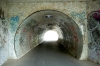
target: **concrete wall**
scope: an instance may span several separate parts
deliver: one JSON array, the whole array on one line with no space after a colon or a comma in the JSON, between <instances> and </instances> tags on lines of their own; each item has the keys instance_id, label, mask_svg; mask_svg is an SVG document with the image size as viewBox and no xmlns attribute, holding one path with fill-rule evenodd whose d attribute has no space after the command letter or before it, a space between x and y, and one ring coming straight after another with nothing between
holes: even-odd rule
<instances>
[{"instance_id":1,"label":"concrete wall","mask_svg":"<svg viewBox=\"0 0 100 66\"><path fill-rule=\"evenodd\" d=\"M74 2L68 1L70 2L43 2L27 3L7 3L7 6L9 7L5 7L9 14L10 28L9 30L11 31L9 31L10 33L9 32L10 36L9 40L10 38L9 45L10 47L9 48L10 58L16 58L15 52L14 49L14 38L16 31L18 27L22 22L25 18L26 18L31 14L37 11L46 9L50 9L60 11L66 14L72 18L74 20L81 30L83 36L84 42L83 41L84 46L82 55L81 59L86 59L87 55L87 40L86 25L87 21L86 16L86 2L76 2L72 1Z\"/></svg>"},{"instance_id":2,"label":"concrete wall","mask_svg":"<svg viewBox=\"0 0 100 66\"><path fill-rule=\"evenodd\" d=\"M7 15L5 14L7 14L3 8L2 6L4 6L2 4L4 3L0 3L0 65L1 66L1 64L2 64L6 61L7 61L9 57L9 52L8 54L9 50L8 37L9 37L8 34L9 36L8 29L8 24Z\"/></svg>"},{"instance_id":3,"label":"concrete wall","mask_svg":"<svg viewBox=\"0 0 100 66\"><path fill-rule=\"evenodd\" d=\"M94 1L87 2L87 16L90 12L95 11L96 11L100 9L100 1L98 0Z\"/></svg>"},{"instance_id":4,"label":"concrete wall","mask_svg":"<svg viewBox=\"0 0 100 66\"><path fill-rule=\"evenodd\" d=\"M91 30L88 31L88 35L89 39L88 42L89 40L88 48L89 46L88 55L88 59L95 62L100 64L100 23L96 23L98 22L93 18L89 18L88 21L89 25L88 23L88 27L91 26L92 27ZM92 13L90 12L100 10L100 2L98 1L92 1L87 3L88 4L87 7L87 12L88 18ZM93 27L93 23L96 24L98 25L95 25L95 27ZM99 28L94 28L96 27L98 27ZM92 25L90 25L91 22ZM89 13L90 13L90 14L89 15ZM100 14L100 13L99 12L99 14Z\"/></svg>"}]
</instances>

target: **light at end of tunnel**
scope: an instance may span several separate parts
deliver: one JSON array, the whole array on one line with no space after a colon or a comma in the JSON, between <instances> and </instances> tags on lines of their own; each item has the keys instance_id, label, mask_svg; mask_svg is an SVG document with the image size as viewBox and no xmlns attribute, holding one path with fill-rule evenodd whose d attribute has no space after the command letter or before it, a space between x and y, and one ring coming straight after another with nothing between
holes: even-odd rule
<instances>
[{"instance_id":1,"label":"light at end of tunnel","mask_svg":"<svg viewBox=\"0 0 100 66\"><path fill-rule=\"evenodd\" d=\"M56 31L52 30L47 30L49 31L45 32L44 37L43 36L44 41L57 41L58 39L58 33Z\"/></svg>"}]
</instances>

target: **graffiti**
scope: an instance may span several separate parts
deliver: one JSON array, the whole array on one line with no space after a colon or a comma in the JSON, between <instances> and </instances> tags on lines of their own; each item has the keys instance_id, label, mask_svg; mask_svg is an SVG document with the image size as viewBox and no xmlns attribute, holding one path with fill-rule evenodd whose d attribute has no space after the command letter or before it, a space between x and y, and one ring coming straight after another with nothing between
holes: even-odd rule
<instances>
[{"instance_id":1,"label":"graffiti","mask_svg":"<svg viewBox=\"0 0 100 66\"><path fill-rule=\"evenodd\" d=\"M100 43L100 42L97 42L100 40L99 36L100 38L100 23L94 19L96 18L92 17L94 16L90 14L89 18L88 19L88 26L87 24L88 29L90 32L90 34L91 40L97 43ZM94 11L93 14L95 14Z\"/></svg>"},{"instance_id":2,"label":"graffiti","mask_svg":"<svg viewBox=\"0 0 100 66\"><path fill-rule=\"evenodd\" d=\"M84 20L86 19L85 16L86 18L86 13L84 12L78 13L76 12L72 12L71 14L72 18L73 16L75 20L77 17Z\"/></svg>"},{"instance_id":3,"label":"graffiti","mask_svg":"<svg viewBox=\"0 0 100 66\"><path fill-rule=\"evenodd\" d=\"M0 10L0 19L3 19L1 20L5 19L4 14L4 12L1 8Z\"/></svg>"},{"instance_id":4,"label":"graffiti","mask_svg":"<svg viewBox=\"0 0 100 66\"><path fill-rule=\"evenodd\" d=\"M100 62L100 43L99 45L91 42L92 43L89 43L88 47L89 45L89 59L93 61Z\"/></svg>"},{"instance_id":5,"label":"graffiti","mask_svg":"<svg viewBox=\"0 0 100 66\"><path fill-rule=\"evenodd\" d=\"M11 31L12 32L16 30L18 26L17 25L18 21L19 23L19 16L14 16L10 18Z\"/></svg>"},{"instance_id":6,"label":"graffiti","mask_svg":"<svg viewBox=\"0 0 100 66\"><path fill-rule=\"evenodd\" d=\"M100 48L98 49L96 49L96 54L99 61L100 59Z\"/></svg>"},{"instance_id":7,"label":"graffiti","mask_svg":"<svg viewBox=\"0 0 100 66\"><path fill-rule=\"evenodd\" d=\"M10 19L11 31L12 32L16 31L16 30L18 27L18 23L20 19L21 16L23 16L23 13L20 13L16 15L11 17Z\"/></svg>"},{"instance_id":8,"label":"graffiti","mask_svg":"<svg viewBox=\"0 0 100 66\"><path fill-rule=\"evenodd\" d=\"M93 15L93 18L98 21L99 21L100 24L100 10L97 11L95 11Z\"/></svg>"},{"instance_id":9,"label":"graffiti","mask_svg":"<svg viewBox=\"0 0 100 66\"><path fill-rule=\"evenodd\" d=\"M88 17L88 25L87 26L90 33L90 37L91 41L88 45L89 51L90 51L89 54L89 59L94 60L92 61L100 62L100 20L99 22L100 18L100 13L98 12L97 14L97 11L93 11L95 12L91 12ZM95 53L95 58L94 56ZM94 51L94 52L93 53L93 51ZM97 57L97 58L96 59L96 57Z\"/></svg>"},{"instance_id":10,"label":"graffiti","mask_svg":"<svg viewBox=\"0 0 100 66\"><path fill-rule=\"evenodd\" d=\"M3 12L1 8L0 10L0 48L3 48L7 41L7 36L8 30L7 26L8 24L6 20L5 19L4 14L4 10Z\"/></svg>"},{"instance_id":11,"label":"graffiti","mask_svg":"<svg viewBox=\"0 0 100 66\"><path fill-rule=\"evenodd\" d=\"M6 20L4 15L6 14L4 12L1 8L0 11L0 66L3 64L1 63L5 63L3 62L7 60L9 55L8 54L9 49L8 48L8 37L9 39L8 34L8 21Z\"/></svg>"},{"instance_id":12,"label":"graffiti","mask_svg":"<svg viewBox=\"0 0 100 66\"><path fill-rule=\"evenodd\" d=\"M85 17L85 15L86 17L85 12L83 12L79 14L80 13L74 13L73 11L74 15L75 16L81 19L86 19Z\"/></svg>"},{"instance_id":13,"label":"graffiti","mask_svg":"<svg viewBox=\"0 0 100 66\"><path fill-rule=\"evenodd\" d=\"M7 41L6 37L7 37L5 34L1 33L3 35L0 35L0 48L4 47L4 45L5 45Z\"/></svg>"},{"instance_id":14,"label":"graffiti","mask_svg":"<svg viewBox=\"0 0 100 66\"><path fill-rule=\"evenodd\" d=\"M23 50L24 48L23 49L24 44L24 40L23 37L20 37L19 41L20 39L20 45Z\"/></svg>"},{"instance_id":15,"label":"graffiti","mask_svg":"<svg viewBox=\"0 0 100 66\"><path fill-rule=\"evenodd\" d=\"M79 13L75 12L71 12L71 16L73 19L77 19L77 18L81 21L79 22L84 22L85 19L86 21L86 13L84 12Z\"/></svg>"},{"instance_id":16,"label":"graffiti","mask_svg":"<svg viewBox=\"0 0 100 66\"><path fill-rule=\"evenodd\" d=\"M23 44L23 40L24 41L22 37L20 37L20 44Z\"/></svg>"},{"instance_id":17,"label":"graffiti","mask_svg":"<svg viewBox=\"0 0 100 66\"><path fill-rule=\"evenodd\" d=\"M75 43L78 43L78 39L77 34L75 30L74 26L71 25L70 27L73 33L73 37L75 41Z\"/></svg>"},{"instance_id":18,"label":"graffiti","mask_svg":"<svg viewBox=\"0 0 100 66\"><path fill-rule=\"evenodd\" d=\"M88 19L88 30L93 30L95 28L99 27L100 25L99 26L100 22L100 10L96 11L94 11L89 14Z\"/></svg>"},{"instance_id":19,"label":"graffiti","mask_svg":"<svg viewBox=\"0 0 100 66\"><path fill-rule=\"evenodd\" d=\"M16 22L20 21L19 20L19 16L13 16L13 18L12 16L10 20Z\"/></svg>"},{"instance_id":20,"label":"graffiti","mask_svg":"<svg viewBox=\"0 0 100 66\"><path fill-rule=\"evenodd\" d=\"M93 49L95 45L91 42L88 44L88 48L90 49Z\"/></svg>"},{"instance_id":21,"label":"graffiti","mask_svg":"<svg viewBox=\"0 0 100 66\"><path fill-rule=\"evenodd\" d=\"M100 41L100 31L98 29L94 29L96 30L92 31L92 36L91 36L96 43L99 44L100 43L99 39Z\"/></svg>"}]
</instances>

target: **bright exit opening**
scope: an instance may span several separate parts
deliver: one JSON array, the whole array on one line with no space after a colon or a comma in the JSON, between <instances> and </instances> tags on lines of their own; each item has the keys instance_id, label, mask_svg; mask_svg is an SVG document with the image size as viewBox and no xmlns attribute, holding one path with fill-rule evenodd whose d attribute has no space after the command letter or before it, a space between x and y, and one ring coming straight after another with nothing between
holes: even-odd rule
<instances>
[{"instance_id":1,"label":"bright exit opening","mask_svg":"<svg viewBox=\"0 0 100 66\"><path fill-rule=\"evenodd\" d=\"M43 36L44 41L57 41L59 36L58 37L58 33L56 31L52 30L47 30L49 31L45 32L44 37Z\"/></svg>"}]
</instances>

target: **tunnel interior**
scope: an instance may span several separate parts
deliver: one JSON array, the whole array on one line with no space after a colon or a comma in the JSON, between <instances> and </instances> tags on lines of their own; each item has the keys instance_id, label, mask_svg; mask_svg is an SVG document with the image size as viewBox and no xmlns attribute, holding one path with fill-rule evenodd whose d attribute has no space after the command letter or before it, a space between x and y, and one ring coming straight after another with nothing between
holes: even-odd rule
<instances>
[{"instance_id":1,"label":"tunnel interior","mask_svg":"<svg viewBox=\"0 0 100 66\"><path fill-rule=\"evenodd\" d=\"M72 19L67 15L59 11L51 10L40 10L42 11L38 11L30 15L21 23L16 32L14 39L14 45L15 51L17 58L20 58L21 57L35 47L40 44L44 42L44 38L43 40L44 35L47 31L52 30L58 33L58 39L57 41L58 43L63 45L66 49L66 51L69 51L73 56L78 58L79 59L81 55L83 46L83 40L82 33L79 28L75 21ZM54 36L51 37L54 38Z\"/></svg>"}]
</instances>

